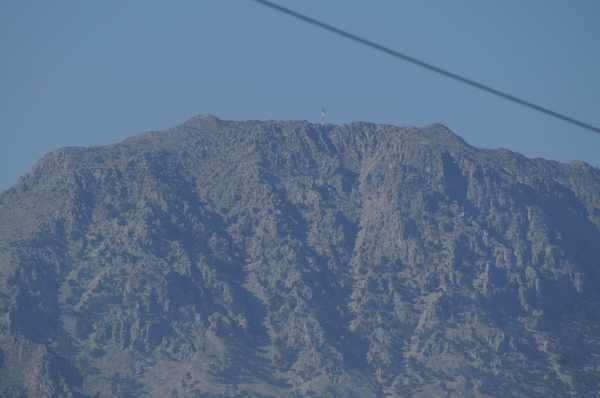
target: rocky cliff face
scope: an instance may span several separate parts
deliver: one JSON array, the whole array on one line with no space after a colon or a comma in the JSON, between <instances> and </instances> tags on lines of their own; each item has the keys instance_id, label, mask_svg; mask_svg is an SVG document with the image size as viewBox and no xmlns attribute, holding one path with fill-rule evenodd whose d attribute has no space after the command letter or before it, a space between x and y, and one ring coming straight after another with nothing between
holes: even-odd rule
<instances>
[{"instance_id":1,"label":"rocky cliff face","mask_svg":"<svg viewBox=\"0 0 600 398\"><path fill-rule=\"evenodd\" d=\"M115 145L91 148L66 148L48 154L13 188L0 195L0 397L438 397L594 397L600 390L600 171L583 163L567 164L528 158L505 150L474 149L441 124L419 129L360 123L320 126L303 122L229 122L202 115L168 131L146 133Z\"/></svg>"}]
</instances>

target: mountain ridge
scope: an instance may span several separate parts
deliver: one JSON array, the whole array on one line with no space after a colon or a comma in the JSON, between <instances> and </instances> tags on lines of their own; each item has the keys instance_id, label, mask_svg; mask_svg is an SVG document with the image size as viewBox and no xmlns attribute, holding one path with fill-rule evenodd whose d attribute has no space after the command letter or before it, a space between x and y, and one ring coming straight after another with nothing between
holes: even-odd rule
<instances>
[{"instance_id":1,"label":"mountain ridge","mask_svg":"<svg viewBox=\"0 0 600 398\"><path fill-rule=\"evenodd\" d=\"M600 295L598 291L600 246L600 171L586 164L530 159L506 150L482 150L471 146L442 124L407 128L361 122L346 125L316 124L300 121L225 121L203 114L170 129L145 133L105 147L59 149L46 155L13 187L0 196L0 396L80 397L147 396L210 397L325 396L591 396L600 390Z\"/></svg>"}]
</instances>

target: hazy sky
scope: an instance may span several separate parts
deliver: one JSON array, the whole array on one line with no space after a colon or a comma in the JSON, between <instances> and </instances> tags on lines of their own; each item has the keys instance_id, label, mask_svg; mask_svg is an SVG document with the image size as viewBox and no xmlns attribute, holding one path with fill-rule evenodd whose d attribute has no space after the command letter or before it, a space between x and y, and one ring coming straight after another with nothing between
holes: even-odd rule
<instances>
[{"instance_id":1,"label":"hazy sky","mask_svg":"<svg viewBox=\"0 0 600 398\"><path fill-rule=\"evenodd\" d=\"M441 121L475 146L508 148L532 156L563 160L581 159L600 167L600 136L497 99L301 23L246 0L134 1L53 1L3 0L0 7L0 190L10 187L45 152L64 146L108 144L147 130L171 127L198 113L212 113L223 119L304 119L318 121L321 105L328 107L330 122L341 123L359 120L418 126ZM422 59L595 124L600 124L600 2L596 0L561 1L523 0L485 1L352 1L278 1L283 4Z\"/></svg>"}]
</instances>

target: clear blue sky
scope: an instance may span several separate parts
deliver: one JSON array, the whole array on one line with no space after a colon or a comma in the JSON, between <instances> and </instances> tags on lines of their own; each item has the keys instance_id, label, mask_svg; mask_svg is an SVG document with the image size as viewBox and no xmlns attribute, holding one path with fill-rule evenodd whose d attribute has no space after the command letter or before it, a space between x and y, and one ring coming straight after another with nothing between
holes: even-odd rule
<instances>
[{"instance_id":1,"label":"clear blue sky","mask_svg":"<svg viewBox=\"0 0 600 398\"><path fill-rule=\"evenodd\" d=\"M245 0L135 1L51 1L4 0L0 6L0 189L7 189L46 152L63 146L108 144L143 131L171 127L198 113L212 113L223 119L304 119L318 121L321 105L327 105L330 122L341 123L359 120L417 126L442 121L473 145L491 148L503 147L529 155L566 161L578 158L600 167L600 136L489 96L326 33ZM600 124L600 2L596 0L561 1L557 0L453 1L279 1L283 4L412 55L595 124Z\"/></svg>"}]
</instances>

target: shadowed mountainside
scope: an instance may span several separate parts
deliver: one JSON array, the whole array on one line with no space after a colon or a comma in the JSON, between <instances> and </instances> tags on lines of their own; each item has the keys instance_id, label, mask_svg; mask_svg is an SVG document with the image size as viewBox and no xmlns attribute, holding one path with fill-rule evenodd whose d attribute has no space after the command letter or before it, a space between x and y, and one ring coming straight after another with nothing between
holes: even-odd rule
<instances>
[{"instance_id":1,"label":"shadowed mountainside","mask_svg":"<svg viewBox=\"0 0 600 398\"><path fill-rule=\"evenodd\" d=\"M0 194L0 397L432 397L594 397L600 389L600 171L581 162L567 164L524 157L506 150L482 150L470 146L442 125L410 129L364 123L322 126L303 122L222 121L212 116L198 116L173 129L143 134L114 145L90 148L65 148L47 154L14 188Z\"/></svg>"}]
</instances>

